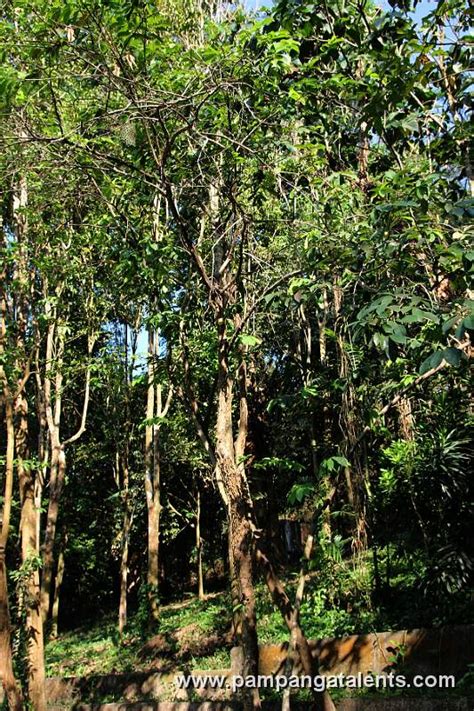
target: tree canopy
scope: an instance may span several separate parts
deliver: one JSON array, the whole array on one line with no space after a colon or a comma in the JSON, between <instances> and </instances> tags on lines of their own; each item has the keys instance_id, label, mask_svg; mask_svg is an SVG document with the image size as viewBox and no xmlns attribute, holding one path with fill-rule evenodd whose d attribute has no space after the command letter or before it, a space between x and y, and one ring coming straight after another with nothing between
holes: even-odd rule
<instances>
[{"instance_id":1,"label":"tree canopy","mask_svg":"<svg viewBox=\"0 0 474 711\"><path fill-rule=\"evenodd\" d=\"M169 3L164 0L6 0L0 13L1 273L0 381L2 385L0 583L0 672L10 709L45 709L43 627L46 637L117 607L118 637L123 644L132 623L151 636L162 628L161 605L192 589L203 599L208 588L230 590L228 626L242 650L246 675L258 672L259 580L264 581L307 673L318 672L308 650L305 623L312 616L320 633L364 632L374 624L418 626L469 620L473 578L470 371L474 327L472 219L473 213L469 2L440 0L420 22L413 18L414 2L393 0L385 11L369 0L281 1L266 11L192 0ZM355 588L343 594L343 577L352 565L358 576ZM334 709L330 696L318 693L315 708ZM247 708L259 706L257 689L243 698ZM300 593L292 593L291 574L300 569ZM289 545L292 530L305 541Z\"/></svg>"}]
</instances>

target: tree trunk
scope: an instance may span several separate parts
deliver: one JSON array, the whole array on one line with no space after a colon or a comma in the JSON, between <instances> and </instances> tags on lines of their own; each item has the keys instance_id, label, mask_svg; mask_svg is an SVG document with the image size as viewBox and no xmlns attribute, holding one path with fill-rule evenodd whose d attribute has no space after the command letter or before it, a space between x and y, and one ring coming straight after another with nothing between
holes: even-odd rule
<instances>
[{"instance_id":1,"label":"tree trunk","mask_svg":"<svg viewBox=\"0 0 474 711\"><path fill-rule=\"evenodd\" d=\"M129 543L132 520L132 516L130 508L129 483L128 458L128 451L122 461L123 481L123 489L122 493L123 501L122 554L121 552L120 577L119 621L119 635L122 640L127 621L127 604L128 582L128 565Z\"/></svg>"},{"instance_id":2,"label":"tree trunk","mask_svg":"<svg viewBox=\"0 0 474 711\"><path fill-rule=\"evenodd\" d=\"M352 534L352 546L354 553L360 553L367 548L367 527L365 494L366 484L365 479L366 473L360 459L360 453L357 446L359 441L360 415L358 411L357 398L352 378L351 366L347 351L347 344L344 338L344 318L342 313L343 297L343 291L336 277L334 284L334 302L336 341L339 364L339 376L346 381L346 386L342 394L339 423L343 438L341 449L345 456L352 455L352 466L344 469L348 501L355 514L355 525Z\"/></svg>"},{"instance_id":3,"label":"tree trunk","mask_svg":"<svg viewBox=\"0 0 474 711\"><path fill-rule=\"evenodd\" d=\"M327 336L326 331L329 309L328 289L324 286L323 291L323 307L319 315L318 321L319 360L322 368L327 367ZM323 390L319 396L320 406L319 420L320 422L320 441L324 451L329 451L331 444L329 429L328 396L327 390ZM315 413L313 411L311 419L312 453L313 475L316 481L319 476L316 447L316 437L317 429ZM324 537L329 541L332 536L331 508L328 500L328 505L324 508L322 516L322 532ZM324 492L324 496L328 497L332 488L331 478L328 472L322 473L322 488ZM313 376L310 357L309 362L311 379ZM309 384L310 378L305 385Z\"/></svg>"},{"instance_id":4,"label":"tree trunk","mask_svg":"<svg viewBox=\"0 0 474 711\"><path fill-rule=\"evenodd\" d=\"M158 598L159 582L159 540L160 518L159 488L153 487L153 496L148 506L148 564L147 579L149 600L151 617L154 621L159 619L159 602ZM158 477L159 475L159 465L153 467L155 478L158 468Z\"/></svg>"},{"instance_id":5,"label":"tree trunk","mask_svg":"<svg viewBox=\"0 0 474 711\"><path fill-rule=\"evenodd\" d=\"M11 627L9 607L6 560L6 550L9 533L13 488L15 443L13 399L3 364L4 360L7 322L7 318L9 309L6 292L7 274L6 259L0 271L0 392L2 397L5 414L6 438L5 466L3 500L0 523L0 677L8 703L10 711L23 711L23 695L14 675L11 642ZM6 245L6 233L5 229L0 229L0 244L3 249Z\"/></svg>"},{"instance_id":6,"label":"tree trunk","mask_svg":"<svg viewBox=\"0 0 474 711\"><path fill-rule=\"evenodd\" d=\"M414 441L414 421L410 397L406 396L402 396L396 406L399 417L399 425L402 436L407 441Z\"/></svg>"},{"instance_id":7,"label":"tree trunk","mask_svg":"<svg viewBox=\"0 0 474 711\"><path fill-rule=\"evenodd\" d=\"M51 466L49 499L45 535L42 552L42 558L43 562L41 586L41 610L44 623L48 619L52 603L52 588L54 568L54 548L58 515L60 501L65 479L66 471L66 459L64 449L56 442L53 447Z\"/></svg>"},{"instance_id":8,"label":"tree trunk","mask_svg":"<svg viewBox=\"0 0 474 711\"><path fill-rule=\"evenodd\" d=\"M158 589L159 585L159 557L160 495L160 472L159 429L159 423L151 422L156 415L161 415L161 386L155 384L155 360L158 349L158 334L150 328L149 332L148 363L148 382L146 416L147 422L145 433L145 488L147 507L148 544L147 579L150 621L157 621L159 617Z\"/></svg>"},{"instance_id":9,"label":"tree trunk","mask_svg":"<svg viewBox=\"0 0 474 711\"><path fill-rule=\"evenodd\" d=\"M228 348L224 315L222 313L218 319L219 354L218 373L218 401L216 435L216 455L219 474L225 489L228 501L229 533L229 548L234 568L234 590L238 583L241 628L239 636L243 654L243 675L256 677L258 673L258 645L256 625L255 598L253 580L253 534L251 522L251 510L250 499L243 467L238 465L235 460L232 420L232 402L233 382L229 371ZM260 704L258 689L248 689L243 698L245 708L259 708Z\"/></svg>"},{"instance_id":10,"label":"tree trunk","mask_svg":"<svg viewBox=\"0 0 474 711\"><path fill-rule=\"evenodd\" d=\"M11 645L11 630L8 599L7 578L7 574L4 549L0 547L0 676L10 711L23 711L24 707L22 694L14 675Z\"/></svg>"},{"instance_id":11,"label":"tree trunk","mask_svg":"<svg viewBox=\"0 0 474 711\"><path fill-rule=\"evenodd\" d=\"M11 627L9 610L7 580L7 573L5 555L8 536L10 514L12 493L13 475L14 440L12 407L11 403L6 405L7 415L7 455L3 509L1 522L2 526L0 537L0 675L10 711L23 711L23 697L14 675L11 642Z\"/></svg>"},{"instance_id":12,"label":"tree trunk","mask_svg":"<svg viewBox=\"0 0 474 711\"><path fill-rule=\"evenodd\" d=\"M0 676L8 703L11 711L23 711L23 695L14 675L11 643L11 628L8 597L6 560L6 549L9 531L13 484L14 437L13 409L10 394L7 390L6 379L2 366L0 364L0 374L4 382L5 420L6 418L7 440L5 470L4 495L0 535ZM4 332L2 322L2 337Z\"/></svg>"},{"instance_id":13,"label":"tree trunk","mask_svg":"<svg viewBox=\"0 0 474 711\"><path fill-rule=\"evenodd\" d=\"M49 435L45 404L44 391L40 373L39 350L40 336L37 330L37 324L35 324L35 336L37 343L35 355L36 375L36 405L37 419L39 427L38 436L38 449L37 449L39 464L34 483L34 503L36 514L36 550L38 554L40 553L41 533L41 508L44 485L48 466L49 450Z\"/></svg>"},{"instance_id":14,"label":"tree trunk","mask_svg":"<svg viewBox=\"0 0 474 711\"><path fill-rule=\"evenodd\" d=\"M156 360L159 354L159 332L149 329L149 337L148 386L146 416L148 422L145 433L145 488L147 504L148 528L148 559L147 578L149 605L151 619L157 621L159 617L159 603L158 599L159 577L159 554L161 502L160 498L161 480L160 441L160 431L161 425L154 418L165 417L170 409L174 389L170 385L165 403L163 405L162 390L162 384L155 382Z\"/></svg>"},{"instance_id":15,"label":"tree trunk","mask_svg":"<svg viewBox=\"0 0 474 711\"><path fill-rule=\"evenodd\" d=\"M198 599L203 600L205 595L204 592L203 569L202 554L202 544L200 523L201 513L201 494L198 486L196 502L196 539L197 561Z\"/></svg>"},{"instance_id":16,"label":"tree trunk","mask_svg":"<svg viewBox=\"0 0 474 711\"><path fill-rule=\"evenodd\" d=\"M88 335L88 356L89 360L87 365L81 422L78 429L72 436L65 440L61 440L62 393L63 385L63 362L66 328L65 324L57 320L57 313L53 312L48 328L46 350L44 384L42 391L44 398L44 407L48 428L51 447L51 459L49 493L49 500L44 541L42 549L41 608L43 623L48 619L52 604L52 597L54 566L54 549L59 508L66 477L66 447L80 438L85 430L89 402L91 369L90 360L97 335ZM51 391L51 379L48 371L53 365L54 359L57 370L54 381L54 397ZM56 337L56 354L53 360L54 342Z\"/></svg>"},{"instance_id":17,"label":"tree trunk","mask_svg":"<svg viewBox=\"0 0 474 711\"><path fill-rule=\"evenodd\" d=\"M30 571L24 582L24 600L26 616L27 647L28 661L28 697L36 711L46 711L43 627L40 600L40 585L39 570L36 563L30 564L37 557L37 513L35 507L35 485L30 467L25 466L23 462L28 458L28 435L27 402L23 394L19 394L16 403L16 410L18 418L18 424L16 432L16 448L17 452L21 510L20 533L21 541L22 563Z\"/></svg>"},{"instance_id":18,"label":"tree trunk","mask_svg":"<svg viewBox=\"0 0 474 711\"><path fill-rule=\"evenodd\" d=\"M58 322L56 310L51 314L46 314L52 317L48 327L45 360L44 394L45 410L51 446L51 457L49 491L49 498L44 539L42 549L41 602L41 610L43 625L48 620L52 603L52 586L54 570L54 548L57 522L60 501L66 473L66 462L64 449L61 445L60 434L60 427L62 411L62 392L63 382L62 367L64 350L65 334L64 327ZM57 369L54 379L54 397L51 391L51 378L48 371L53 367L55 360ZM55 338L57 342L56 357L53 358Z\"/></svg>"},{"instance_id":19,"label":"tree trunk","mask_svg":"<svg viewBox=\"0 0 474 711\"><path fill-rule=\"evenodd\" d=\"M258 548L256 557L263 570L266 584L275 605L279 610L290 632L292 643L299 656L305 674L315 678L319 673L319 664L317 659L312 656L310 648L299 622L299 617L286 593L284 588L268 558L260 547ZM315 702L315 711L335 711L335 707L328 692L313 691L313 695Z\"/></svg>"},{"instance_id":20,"label":"tree trunk","mask_svg":"<svg viewBox=\"0 0 474 711\"><path fill-rule=\"evenodd\" d=\"M67 533L64 533L62 537L58 557L57 571L56 575L51 620L51 638L55 639L58 635L58 625L59 609L61 588L64 576L65 566L65 556L64 554L67 543Z\"/></svg>"},{"instance_id":21,"label":"tree trunk","mask_svg":"<svg viewBox=\"0 0 474 711\"><path fill-rule=\"evenodd\" d=\"M123 538L121 559L120 572L120 589L119 612L119 633L120 639L122 639L127 622L127 598L128 576L128 555L129 545L130 517L127 509L124 513L123 528Z\"/></svg>"}]
</instances>

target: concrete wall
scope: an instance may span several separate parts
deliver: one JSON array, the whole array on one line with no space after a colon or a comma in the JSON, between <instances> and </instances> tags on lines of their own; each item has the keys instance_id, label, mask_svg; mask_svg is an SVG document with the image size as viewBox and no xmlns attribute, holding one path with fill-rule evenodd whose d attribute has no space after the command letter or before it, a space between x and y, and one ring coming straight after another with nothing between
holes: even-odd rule
<instances>
[{"instance_id":1,"label":"concrete wall","mask_svg":"<svg viewBox=\"0 0 474 711\"><path fill-rule=\"evenodd\" d=\"M348 636L343 638L328 638L309 642L313 655L319 659L321 674L352 674L372 672L377 674L394 668L396 655L403 658L403 671L409 674L453 674L459 677L467 670L467 665L474 662L474 625L438 628L433 630L417 629ZM259 670L259 674L282 674L284 671L287 648L286 644L261 645ZM239 675L241 668L241 650L235 647L232 651L232 672ZM301 666L297 665L297 673L301 673Z\"/></svg>"}]
</instances>

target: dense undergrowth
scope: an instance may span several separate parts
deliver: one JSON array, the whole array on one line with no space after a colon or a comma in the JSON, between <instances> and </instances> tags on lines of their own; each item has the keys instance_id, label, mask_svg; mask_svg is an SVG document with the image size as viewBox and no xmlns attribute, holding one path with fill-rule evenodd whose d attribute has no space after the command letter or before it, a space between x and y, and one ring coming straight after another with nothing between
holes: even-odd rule
<instances>
[{"instance_id":1,"label":"dense undergrowth","mask_svg":"<svg viewBox=\"0 0 474 711\"><path fill-rule=\"evenodd\" d=\"M188 669L221 669L230 667L230 599L227 592L213 593L200 601L195 597L161 606L160 622L151 630L145 624L139 608L131 619L122 641L118 635L115 616L110 614L60 634L58 638L49 642L46 649L47 676L76 676L140 671L154 668L166 672L185 664ZM431 627L447 624L464 624L474 622L472 593L466 590L449 595L426 588L425 566L420 557L397 556L395 551L379 554L379 564L383 577L375 588L372 551L355 559L326 559L320 569L310 572L306 585L306 594L301 613L303 627L309 639L424 626ZM264 584L257 584L258 629L260 644L287 641L288 634L280 614L272 604ZM299 575L296 571L285 579L287 590L294 590Z\"/></svg>"}]
</instances>

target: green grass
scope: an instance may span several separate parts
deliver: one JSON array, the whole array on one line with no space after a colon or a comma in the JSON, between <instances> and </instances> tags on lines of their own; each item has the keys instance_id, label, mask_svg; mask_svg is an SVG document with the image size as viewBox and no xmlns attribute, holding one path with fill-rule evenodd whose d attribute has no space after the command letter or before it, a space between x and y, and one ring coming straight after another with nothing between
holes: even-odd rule
<instances>
[{"instance_id":1,"label":"green grass","mask_svg":"<svg viewBox=\"0 0 474 711\"><path fill-rule=\"evenodd\" d=\"M137 670L137 653L141 645L141 641L128 635L124 638L124 644L119 644L116 621L110 618L104 622L90 627L71 631L61 635L57 640L51 641L46 645L45 655L46 661L46 672L48 676L81 676L125 672Z\"/></svg>"},{"instance_id":2,"label":"green grass","mask_svg":"<svg viewBox=\"0 0 474 711\"><path fill-rule=\"evenodd\" d=\"M174 632L178 629L192 625L197 624L203 632L225 632L228 626L229 621L229 617L228 613L230 602L228 595L223 593L206 600L201 601L196 598L188 602L162 607L158 632L165 634Z\"/></svg>"},{"instance_id":3,"label":"green grass","mask_svg":"<svg viewBox=\"0 0 474 711\"><path fill-rule=\"evenodd\" d=\"M64 633L46 645L46 670L48 676L80 676L148 670L151 665L148 659L141 659L138 654L144 643L143 636L138 628L136 620L132 619L123 640L120 645L115 617L110 616L100 622ZM194 669L221 669L230 667L230 650L224 639L212 652L199 654L199 642L215 635L224 636L229 629L231 604L228 594L223 593L203 601L197 599L162 607L159 625L148 636L159 634L165 637L169 642L178 667L180 658L186 659L187 666ZM258 586L258 598L261 617L258 626L259 635L262 642L287 640L287 632L279 612L273 609L262 587Z\"/></svg>"},{"instance_id":4,"label":"green grass","mask_svg":"<svg viewBox=\"0 0 474 711\"><path fill-rule=\"evenodd\" d=\"M95 674L106 674L148 670L151 666L149 658L140 658L139 653L145 641L136 620L132 618L121 644L119 639L115 617L110 616L100 622L61 634L58 638L47 643L45 652L46 660L46 672L48 676L83 676ZM149 637L159 634L169 640L172 655L178 658L186 658L187 665L193 668L227 668L230 663L230 653L228 648L224 645L210 654L200 655L196 653L199 648L200 640L206 640L211 635L224 635L228 628L230 603L227 595L222 594L203 601L196 600L162 607L159 625L149 633ZM169 663L169 655L163 655L163 661ZM193 651L187 652L187 647L192 643Z\"/></svg>"},{"instance_id":5,"label":"green grass","mask_svg":"<svg viewBox=\"0 0 474 711\"><path fill-rule=\"evenodd\" d=\"M140 613L131 620L121 644L118 637L116 615L105 617L98 623L62 634L57 640L48 643L46 649L46 667L48 676L76 676L143 671L153 668L168 668L185 664L188 669L221 669L230 667L230 654L228 633L231 616L231 602L228 593L217 593L202 601L195 598L161 607L160 619L155 628L145 636L140 626ZM355 565L353 560L343 561L325 561L307 582L305 599L301 611L301 622L308 639L409 627L471 622L472 613L467 594L460 595L458 600L452 599L445 610L428 609L427 602L412 583L417 580L402 560L399 569L392 572L392 596L385 608L374 605L371 599L372 572L369 553ZM288 640L288 632L279 612L274 606L264 585L261 581L256 587L258 630L260 643L279 643ZM167 650L140 657L139 653L146 640L158 634L166 644ZM291 598L298 576L293 574L284 581Z\"/></svg>"}]
</instances>

